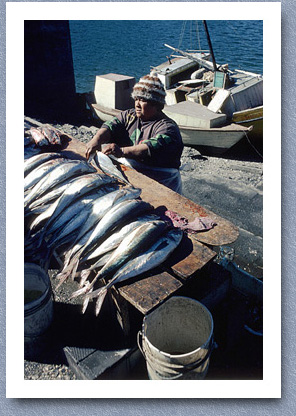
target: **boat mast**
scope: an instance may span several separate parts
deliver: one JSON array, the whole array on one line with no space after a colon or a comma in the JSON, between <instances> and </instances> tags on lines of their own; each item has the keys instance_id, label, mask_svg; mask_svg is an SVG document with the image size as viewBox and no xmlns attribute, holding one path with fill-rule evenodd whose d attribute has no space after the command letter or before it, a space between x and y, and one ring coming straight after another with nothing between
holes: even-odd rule
<instances>
[{"instance_id":1,"label":"boat mast","mask_svg":"<svg viewBox=\"0 0 296 416\"><path fill-rule=\"evenodd\" d=\"M207 24L205 20L203 20L203 24L205 29L206 34L209 47L212 58L214 70L215 73L217 70L217 68L216 63L212 46L211 40L210 38L208 29Z\"/></svg>"}]
</instances>

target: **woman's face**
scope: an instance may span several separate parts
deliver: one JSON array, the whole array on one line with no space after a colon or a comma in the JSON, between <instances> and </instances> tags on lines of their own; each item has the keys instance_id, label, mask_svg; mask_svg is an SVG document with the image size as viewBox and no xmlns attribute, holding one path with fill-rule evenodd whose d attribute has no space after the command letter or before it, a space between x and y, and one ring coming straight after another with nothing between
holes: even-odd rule
<instances>
[{"instance_id":1,"label":"woman's face","mask_svg":"<svg viewBox=\"0 0 296 416\"><path fill-rule=\"evenodd\" d=\"M136 98L135 101L135 106L136 116L144 121L146 121L150 120L154 118L158 111L156 106L150 102L142 99Z\"/></svg>"}]
</instances>

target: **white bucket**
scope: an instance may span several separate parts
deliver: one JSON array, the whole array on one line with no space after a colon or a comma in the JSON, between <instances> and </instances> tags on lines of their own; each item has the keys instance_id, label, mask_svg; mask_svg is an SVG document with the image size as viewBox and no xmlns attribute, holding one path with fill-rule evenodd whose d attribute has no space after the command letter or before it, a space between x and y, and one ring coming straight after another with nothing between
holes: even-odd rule
<instances>
[{"instance_id":1,"label":"white bucket","mask_svg":"<svg viewBox=\"0 0 296 416\"><path fill-rule=\"evenodd\" d=\"M199 302L193 299L179 296L171 298L155 310L144 317L142 328L142 332L138 332L138 344L140 349L145 357L149 379L156 380L189 379L204 379L208 371L210 355L213 347L213 321L212 316L208 309Z\"/></svg>"},{"instance_id":2,"label":"white bucket","mask_svg":"<svg viewBox=\"0 0 296 416\"><path fill-rule=\"evenodd\" d=\"M32 338L42 335L49 327L53 319L53 308L52 291L49 276L40 266L32 263L25 263L24 268L24 295L25 299L24 310L24 329L25 341L29 341Z\"/></svg>"}]
</instances>

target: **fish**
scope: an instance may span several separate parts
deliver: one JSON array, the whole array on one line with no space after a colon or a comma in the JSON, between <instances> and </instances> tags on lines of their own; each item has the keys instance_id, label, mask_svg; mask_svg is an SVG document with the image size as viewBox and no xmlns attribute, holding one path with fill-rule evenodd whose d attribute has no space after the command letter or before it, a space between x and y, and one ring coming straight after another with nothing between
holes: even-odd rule
<instances>
[{"instance_id":1,"label":"fish","mask_svg":"<svg viewBox=\"0 0 296 416\"><path fill-rule=\"evenodd\" d=\"M126 188L115 191L108 194L104 198L93 205L93 210L92 214L81 230L77 238L78 239L80 238L92 227L101 219L102 219L107 212L113 207L117 205L126 200L131 200L139 198L141 192L141 188L133 188L129 187L131 188Z\"/></svg>"},{"instance_id":2,"label":"fish","mask_svg":"<svg viewBox=\"0 0 296 416\"><path fill-rule=\"evenodd\" d=\"M116 178L120 181L130 186L131 185L129 181L125 178L121 172L113 163L109 156L99 151L96 151L92 156L90 163L92 163L97 167L103 171L105 173Z\"/></svg>"},{"instance_id":3,"label":"fish","mask_svg":"<svg viewBox=\"0 0 296 416\"><path fill-rule=\"evenodd\" d=\"M116 229L119 225L123 225L131 219L138 215L151 209L151 205L143 201L135 199L131 200L127 199L114 206L107 212L99 222L93 231L88 241L83 248L83 254L88 252L90 248L90 243L92 244L97 243L102 240L103 236L105 239L107 235Z\"/></svg>"},{"instance_id":4,"label":"fish","mask_svg":"<svg viewBox=\"0 0 296 416\"><path fill-rule=\"evenodd\" d=\"M71 212L71 216L68 222L66 222L62 228L57 231L54 235L52 235L50 239L46 241L47 246L50 250L52 248L56 249L62 245L64 245L68 243L72 243L73 239L75 239L79 231L79 229L82 225L87 219L90 214L91 208L90 204L86 204L84 208L79 210L75 215Z\"/></svg>"},{"instance_id":5,"label":"fish","mask_svg":"<svg viewBox=\"0 0 296 416\"><path fill-rule=\"evenodd\" d=\"M49 144L48 140L46 138L42 132L37 128L31 127L29 131L29 133L33 139L35 144L40 147L44 146L48 146Z\"/></svg>"},{"instance_id":6,"label":"fish","mask_svg":"<svg viewBox=\"0 0 296 416\"><path fill-rule=\"evenodd\" d=\"M89 206L92 210L92 205L96 204L98 200L102 198L106 195L111 191L112 192L115 190L114 185L116 184L111 184L106 186L102 186L87 194L79 198L74 200L52 223L48 231L49 235L50 234L58 233L67 223L70 219L76 215L82 210Z\"/></svg>"},{"instance_id":7,"label":"fish","mask_svg":"<svg viewBox=\"0 0 296 416\"><path fill-rule=\"evenodd\" d=\"M96 315L98 315L102 306L105 297L109 289L117 283L122 282L140 275L157 267L164 263L181 242L184 233L179 229L170 229L166 234L161 237L151 246L141 254L129 261L115 273L112 279L104 286L94 291L91 290L93 287L92 283L87 285L87 289L89 293L86 294L86 298L83 304L83 311L85 311L87 306L87 301L93 298L97 298L95 312Z\"/></svg>"},{"instance_id":8,"label":"fish","mask_svg":"<svg viewBox=\"0 0 296 416\"><path fill-rule=\"evenodd\" d=\"M38 128L51 145L61 145L61 135L62 135L58 130L51 126L46 124Z\"/></svg>"},{"instance_id":9,"label":"fish","mask_svg":"<svg viewBox=\"0 0 296 416\"><path fill-rule=\"evenodd\" d=\"M159 219L155 214L149 214L151 215L146 215L139 217L135 220L125 225L117 231L113 233L97 247L86 256L83 260L88 261L98 257L115 248L119 245L123 238L131 232L136 228L144 223L155 220Z\"/></svg>"},{"instance_id":10,"label":"fish","mask_svg":"<svg viewBox=\"0 0 296 416\"><path fill-rule=\"evenodd\" d=\"M61 281L61 283L67 279L72 273L72 277L76 272L80 258L89 252L95 244L99 244L110 234L116 230L116 228L130 222L131 219L145 212L152 210L152 206L148 203L141 200L134 199L132 200L126 200L112 207L97 224L88 237L86 242L84 237L78 242L74 248L75 252L70 254L67 258L63 269L57 276Z\"/></svg>"},{"instance_id":11,"label":"fish","mask_svg":"<svg viewBox=\"0 0 296 416\"><path fill-rule=\"evenodd\" d=\"M120 158L113 156L115 155L110 155L109 157L116 162L123 165L128 167L132 169L136 169L135 168L133 164L133 160L132 159L128 159L124 157L120 157Z\"/></svg>"},{"instance_id":12,"label":"fish","mask_svg":"<svg viewBox=\"0 0 296 416\"><path fill-rule=\"evenodd\" d=\"M25 197L24 204L25 208L34 201L37 197L38 198L59 184L64 183L68 180L76 176L82 175L88 173L94 173L95 169L87 163L82 161L77 161L72 160L57 166L51 171L40 181L34 186L29 194Z\"/></svg>"},{"instance_id":13,"label":"fish","mask_svg":"<svg viewBox=\"0 0 296 416\"><path fill-rule=\"evenodd\" d=\"M65 253L65 259L64 268L66 268L71 258L87 241L92 231L92 229L113 206L121 202L126 199L131 199L136 198L140 195L141 191L140 189L135 189L134 187L133 192L127 192L130 190L126 189L124 190L120 189L115 190L109 193L107 193L92 201L91 206L91 211L88 217L84 223L80 228L79 232L73 242L73 246L70 251ZM64 220L62 215L58 220L59 223ZM56 230L54 229L57 228L54 223L52 230ZM66 218L67 220L67 213L65 213Z\"/></svg>"},{"instance_id":14,"label":"fish","mask_svg":"<svg viewBox=\"0 0 296 416\"><path fill-rule=\"evenodd\" d=\"M136 219L136 220L129 223L125 225L117 231L113 233L101 244L97 246L91 251L82 259L80 263L89 262L99 258L96 263L93 264L88 268L82 271L84 274L89 273L97 268L100 264L100 259L107 254L115 250L126 236L136 228L142 224L151 221L159 219L156 215L152 214L148 215L145 215Z\"/></svg>"},{"instance_id":15,"label":"fish","mask_svg":"<svg viewBox=\"0 0 296 416\"><path fill-rule=\"evenodd\" d=\"M71 182L71 179L70 181L65 183L59 184L51 189L51 190L47 192L39 198L34 200L31 204L29 204L28 208L30 211L34 211L34 209L43 207L44 206L48 205L53 202L61 196L63 192L64 192Z\"/></svg>"},{"instance_id":16,"label":"fish","mask_svg":"<svg viewBox=\"0 0 296 416\"><path fill-rule=\"evenodd\" d=\"M62 163L66 161L66 159L62 158L58 158L60 159L52 159L47 161L39 166L28 174L24 179L24 192L33 186L55 167L60 163Z\"/></svg>"},{"instance_id":17,"label":"fish","mask_svg":"<svg viewBox=\"0 0 296 416\"><path fill-rule=\"evenodd\" d=\"M115 250L116 249L113 249L106 253L101 257L90 267L86 269L83 269L79 272L77 273L80 275L80 279L79 286L82 287L85 285L88 278L92 270L96 270L104 266L113 254Z\"/></svg>"},{"instance_id":18,"label":"fish","mask_svg":"<svg viewBox=\"0 0 296 416\"><path fill-rule=\"evenodd\" d=\"M79 289L71 295L71 299L77 296L90 291L94 286L98 279L105 279L111 276L130 260L138 255L146 248L152 245L163 233L167 226L165 222L161 220L157 220L142 224L126 236L119 245L110 258L100 271L96 275L90 284L88 283L81 289ZM97 293L96 291L92 293Z\"/></svg>"},{"instance_id":19,"label":"fish","mask_svg":"<svg viewBox=\"0 0 296 416\"><path fill-rule=\"evenodd\" d=\"M105 175L101 175L98 173L93 173L91 174L83 175L77 178L73 181L69 185L58 199L45 212L38 216L31 226L31 230L38 228L45 221L44 229L48 228L50 225L74 199L85 194L95 188L97 188L115 180Z\"/></svg>"},{"instance_id":20,"label":"fish","mask_svg":"<svg viewBox=\"0 0 296 416\"><path fill-rule=\"evenodd\" d=\"M47 205L53 202L61 196L66 189L76 178L75 177L64 183L59 184L39 198L35 200L30 204L28 208L33 211L36 208L40 208L45 205ZM118 184L114 182L110 182L110 184L104 185L90 192L87 196L83 196L83 198L88 198L91 200L97 199L97 197L102 196L117 189L118 189ZM41 212L45 211L43 209Z\"/></svg>"},{"instance_id":21,"label":"fish","mask_svg":"<svg viewBox=\"0 0 296 416\"><path fill-rule=\"evenodd\" d=\"M95 201L102 198L106 193L108 188L106 186L88 194L84 198L80 198L72 203L62 212L45 233L46 234L42 237L46 239L48 247L53 247L61 244L61 240L65 246L69 238L71 242L71 247L65 249L67 250L73 247L73 242L76 242L78 235L92 212L92 206L97 202Z\"/></svg>"},{"instance_id":22,"label":"fish","mask_svg":"<svg viewBox=\"0 0 296 416\"><path fill-rule=\"evenodd\" d=\"M107 214L110 216L114 210L115 206L119 205L126 200L130 200L137 199L141 193L141 189L135 188L126 188L111 193L106 195L100 200L95 202L92 207L92 211L85 224L81 227L80 231L73 244L73 248L69 252L65 254L64 270L70 262L70 260L86 243L91 234L89 232L92 228L96 226L99 221ZM111 214L109 212L112 207L113 211L111 209ZM83 237L87 234L87 238Z\"/></svg>"},{"instance_id":23,"label":"fish","mask_svg":"<svg viewBox=\"0 0 296 416\"><path fill-rule=\"evenodd\" d=\"M63 158L63 155L59 153L53 152L48 152L46 153L40 153L29 158L25 160L24 165L24 176L26 177L29 173L40 165L51 159L62 158Z\"/></svg>"}]
</instances>

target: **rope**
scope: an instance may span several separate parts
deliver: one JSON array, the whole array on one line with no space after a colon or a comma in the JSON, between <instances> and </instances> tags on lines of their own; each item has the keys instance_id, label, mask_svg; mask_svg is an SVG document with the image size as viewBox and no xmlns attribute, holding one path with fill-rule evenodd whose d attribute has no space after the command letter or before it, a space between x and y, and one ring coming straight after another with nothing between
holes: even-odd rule
<instances>
[{"instance_id":1,"label":"rope","mask_svg":"<svg viewBox=\"0 0 296 416\"><path fill-rule=\"evenodd\" d=\"M180 49L183 39L184 35L187 22L188 21L183 21L182 27L180 35L178 49Z\"/></svg>"},{"instance_id":2,"label":"rope","mask_svg":"<svg viewBox=\"0 0 296 416\"><path fill-rule=\"evenodd\" d=\"M199 50L201 50L201 44L200 40L199 31L198 21L196 21L196 31L198 42Z\"/></svg>"},{"instance_id":3,"label":"rope","mask_svg":"<svg viewBox=\"0 0 296 416\"><path fill-rule=\"evenodd\" d=\"M248 142L255 152L263 159L263 155L259 152L251 142L246 132L244 132L245 135Z\"/></svg>"}]
</instances>

